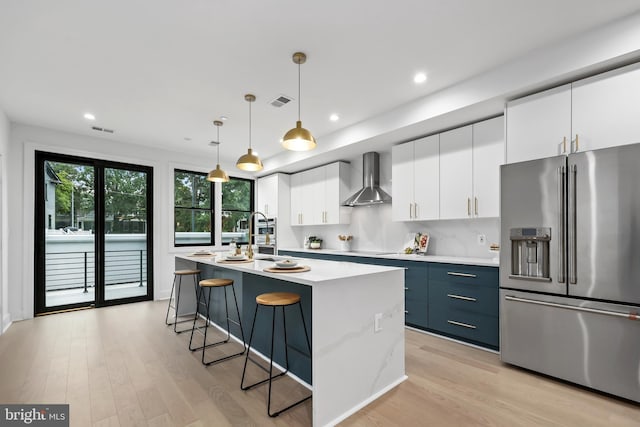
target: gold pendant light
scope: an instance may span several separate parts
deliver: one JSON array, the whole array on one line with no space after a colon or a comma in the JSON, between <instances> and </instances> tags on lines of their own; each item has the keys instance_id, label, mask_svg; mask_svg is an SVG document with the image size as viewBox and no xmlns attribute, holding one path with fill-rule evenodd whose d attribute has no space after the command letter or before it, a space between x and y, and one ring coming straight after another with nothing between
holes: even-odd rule
<instances>
[{"instance_id":1,"label":"gold pendant light","mask_svg":"<svg viewBox=\"0 0 640 427\"><path fill-rule=\"evenodd\" d=\"M300 65L306 62L306 55L301 52L295 52L292 58L294 63L298 64L298 119L296 123L296 127L288 131L283 138L282 143L283 147L289 150L296 151L308 151L313 149L317 146L315 139L309 130L302 127L302 123L300 119L300 106L301 102L300 89Z\"/></svg>"},{"instance_id":2,"label":"gold pendant light","mask_svg":"<svg viewBox=\"0 0 640 427\"><path fill-rule=\"evenodd\" d=\"M253 154L251 146L251 103L255 101L256 97L251 94L245 94L245 100L249 102L249 146L247 154L241 156L237 161L236 165L239 169L247 171L258 171L264 168L262 162L257 155Z\"/></svg>"},{"instance_id":3,"label":"gold pendant light","mask_svg":"<svg viewBox=\"0 0 640 427\"><path fill-rule=\"evenodd\" d=\"M213 182L229 182L229 178L226 172L220 168L219 151L220 147L220 143L219 132L220 128L223 124L223 122L216 119L213 123L217 128L217 140L210 143L217 146L217 163L216 168L208 173L207 180Z\"/></svg>"}]
</instances>

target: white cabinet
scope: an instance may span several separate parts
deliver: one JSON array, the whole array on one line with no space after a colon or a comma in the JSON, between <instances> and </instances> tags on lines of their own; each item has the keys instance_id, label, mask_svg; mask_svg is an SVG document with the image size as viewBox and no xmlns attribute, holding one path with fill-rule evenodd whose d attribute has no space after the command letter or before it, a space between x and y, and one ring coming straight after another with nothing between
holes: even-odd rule
<instances>
[{"instance_id":1,"label":"white cabinet","mask_svg":"<svg viewBox=\"0 0 640 427\"><path fill-rule=\"evenodd\" d=\"M571 84L562 86L511 102L507 104L506 113L507 127L506 125L507 163L512 163L541 158L550 157L569 152L571 132Z\"/></svg>"},{"instance_id":2,"label":"white cabinet","mask_svg":"<svg viewBox=\"0 0 640 427\"><path fill-rule=\"evenodd\" d=\"M640 142L640 124L638 103L640 98L640 65L635 65L596 76L576 82L572 86L572 121L573 151L585 151Z\"/></svg>"},{"instance_id":3,"label":"white cabinet","mask_svg":"<svg viewBox=\"0 0 640 427\"><path fill-rule=\"evenodd\" d=\"M472 125L461 127L440 134L440 219L468 218L472 216L472 167L473 159L472 154L473 138Z\"/></svg>"},{"instance_id":4,"label":"white cabinet","mask_svg":"<svg viewBox=\"0 0 640 427\"><path fill-rule=\"evenodd\" d=\"M491 217L499 217L499 166L504 163L504 116L472 124L440 134L440 219L449 219Z\"/></svg>"},{"instance_id":5,"label":"white cabinet","mask_svg":"<svg viewBox=\"0 0 640 427\"><path fill-rule=\"evenodd\" d=\"M439 214L439 135L433 135L418 140L398 145L392 147L392 221L408 221L437 219Z\"/></svg>"},{"instance_id":6,"label":"white cabinet","mask_svg":"<svg viewBox=\"0 0 640 427\"><path fill-rule=\"evenodd\" d=\"M290 210L291 214L290 221L291 225L302 225L303 209L304 205L303 198L304 191L303 184L304 175L301 173L297 173L290 176Z\"/></svg>"},{"instance_id":7,"label":"white cabinet","mask_svg":"<svg viewBox=\"0 0 640 427\"><path fill-rule=\"evenodd\" d=\"M579 151L585 151L640 142L640 122L637 118L637 101L640 95L640 63L628 66L565 85L507 103L506 114L506 124L507 163L511 163L547 157Z\"/></svg>"},{"instance_id":8,"label":"white cabinet","mask_svg":"<svg viewBox=\"0 0 640 427\"><path fill-rule=\"evenodd\" d=\"M348 197L349 181L349 175L348 164L343 162L338 162L291 175L291 225L349 224L350 218L350 208L341 206L340 203Z\"/></svg>"},{"instance_id":9,"label":"white cabinet","mask_svg":"<svg viewBox=\"0 0 640 427\"><path fill-rule=\"evenodd\" d=\"M505 152L504 123L504 115L496 118L473 124L473 209L472 213L474 217L499 217L500 213L500 165L504 164Z\"/></svg>"},{"instance_id":10,"label":"white cabinet","mask_svg":"<svg viewBox=\"0 0 640 427\"><path fill-rule=\"evenodd\" d=\"M279 209L288 197L283 197L287 194L289 178L288 175L279 173L263 177L257 179L256 210L260 211L270 218L278 218ZM287 207L287 213L289 210Z\"/></svg>"},{"instance_id":11,"label":"white cabinet","mask_svg":"<svg viewBox=\"0 0 640 427\"><path fill-rule=\"evenodd\" d=\"M323 168L324 172L324 195L323 199L324 205L321 216L321 224L346 224L350 222L351 207L341 206L341 203L350 196L349 191L350 176L348 164L341 162L338 162L327 165Z\"/></svg>"}]
</instances>

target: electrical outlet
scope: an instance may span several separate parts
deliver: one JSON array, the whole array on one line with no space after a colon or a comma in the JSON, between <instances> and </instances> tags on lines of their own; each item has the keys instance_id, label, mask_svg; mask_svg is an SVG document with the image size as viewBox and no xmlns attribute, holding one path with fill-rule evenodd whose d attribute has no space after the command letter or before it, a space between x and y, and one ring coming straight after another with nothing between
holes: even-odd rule
<instances>
[{"instance_id":1,"label":"electrical outlet","mask_svg":"<svg viewBox=\"0 0 640 427\"><path fill-rule=\"evenodd\" d=\"M381 313L376 313L374 316L374 332L380 332L382 329L381 321L382 321L383 314Z\"/></svg>"},{"instance_id":2,"label":"electrical outlet","mask_svg":"<svg viewBox=\"0 0 640 427\"><path fill-rule=\"evenodd\" d=\"M486 245L486 236L483 234L478 234L477 237L477 241L478 245L482 246Z\"/></svg>"}]
</instances>

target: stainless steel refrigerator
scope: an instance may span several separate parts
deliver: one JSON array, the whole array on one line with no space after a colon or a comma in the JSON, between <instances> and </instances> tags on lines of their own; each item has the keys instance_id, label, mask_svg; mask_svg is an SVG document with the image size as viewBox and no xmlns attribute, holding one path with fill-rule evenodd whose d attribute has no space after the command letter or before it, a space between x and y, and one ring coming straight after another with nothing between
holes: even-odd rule
<instances>
[{"instance_id":1,"label":"stainless steel refrigerator","mask_svg":"<svg viewBox=\"0 0 640 427\"><path fill-rule=\"evenodd\" d=\"M500 334L501 359L506 362L639 402L640 390L640 144L635 144L501 166Z\"/></svg>"}]
</instances>

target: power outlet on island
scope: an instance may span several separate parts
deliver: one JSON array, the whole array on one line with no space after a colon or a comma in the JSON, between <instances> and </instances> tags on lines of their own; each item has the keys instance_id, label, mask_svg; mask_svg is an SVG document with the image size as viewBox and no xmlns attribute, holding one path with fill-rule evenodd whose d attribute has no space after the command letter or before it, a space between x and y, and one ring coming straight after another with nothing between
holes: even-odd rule
<instances>
[{"instance_id":1,"label":"power outlet on island","mask_svg":"<svg viewBox=\"0 0 640 427\"><path fill-rule=\"evenodd\" d=\"M374 316L374 333L380 332L382 329L382 320L383 314L381 313L376 313Z\"/></svg>"},{"instance_id":2,"label":"power outlet on island","mask_svg":"<svg viewBox=\"0 0 640 427\"><path fill-rule=\"evenodd\" d=\"M477 237L477 244L480 246L485 246L486 244L486 236L483 234L478 234Z\"/></svg>"}]
</instances>

